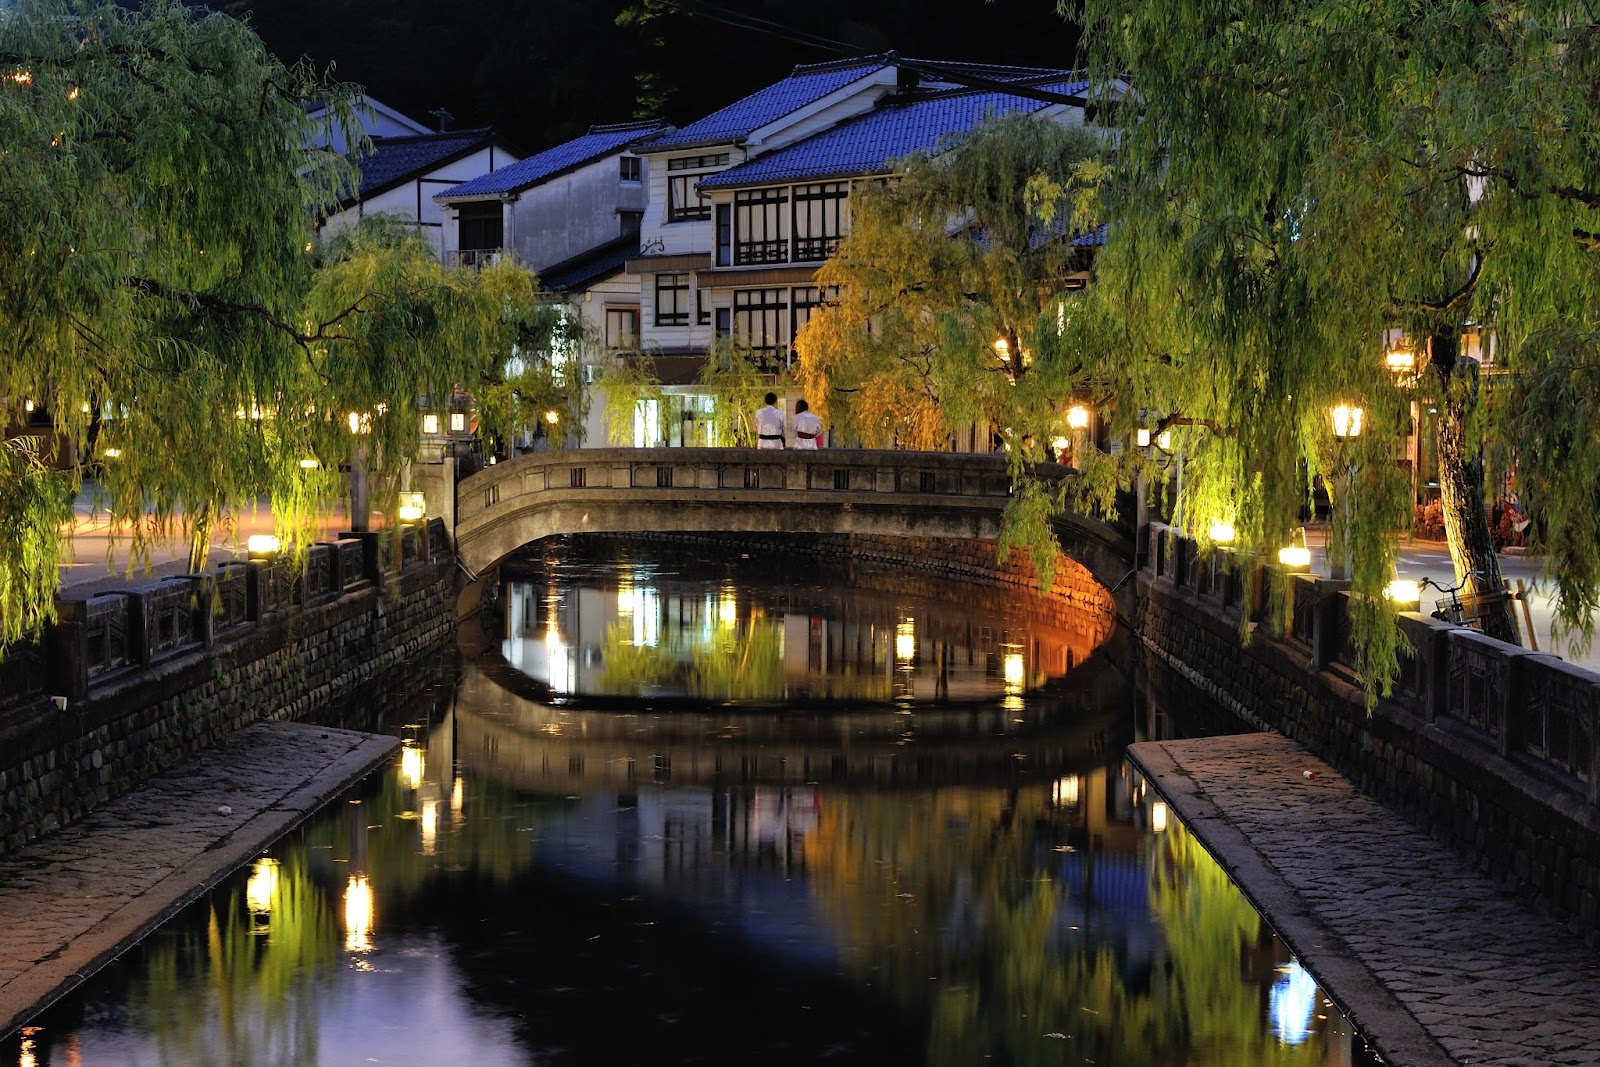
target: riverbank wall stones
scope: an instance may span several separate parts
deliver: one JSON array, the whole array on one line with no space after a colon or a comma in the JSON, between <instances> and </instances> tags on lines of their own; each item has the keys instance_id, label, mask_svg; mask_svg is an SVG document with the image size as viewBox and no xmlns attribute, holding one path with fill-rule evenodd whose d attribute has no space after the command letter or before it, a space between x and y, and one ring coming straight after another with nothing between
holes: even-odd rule
<instances>
[{"instance_id":1,"label":"riverbank wall stones","mask_svg":"<svg viewBox=\"0 0 1600 1067\"><path fill-rule=\"evenodd\" d=\"M1246 640L1238 611L1169 577L1145 572L1139 576L1138 637L1151 673L1173 676L1177 689L1190 686L1249 726L1276 732L1303 745L1359 788L1470 861L1475 868L1546 916L1565 923L1592 946L1600 946L1600 810L1587 799L1587 783L1518 753L1459 715L1431 714L1425 701L1380 699L1369 715L1364 692L1337 662L1318 662L1314 647L1252 623ZM1474 691L1463 665L1459 697Z\"/></svg>"},{"instance_id":2,"label":"riverbank wall stones","mask_svg":"<svg viewBox=\"0 0 1600 1067\"><path fill-rule=\"evenodd\" d=\"M91 688L86 697L60 708L48 697L40 696L0 713L0 855L13 852L39 836L76 822L91 810L253 722L281 720L300 721L412 659L447 645L454 636L456 583L453 558L417 562L387 579L383 588L369 585L220 634L210 646L189 648L147 666L127 669Z\"/></svg>"}]
</instances>

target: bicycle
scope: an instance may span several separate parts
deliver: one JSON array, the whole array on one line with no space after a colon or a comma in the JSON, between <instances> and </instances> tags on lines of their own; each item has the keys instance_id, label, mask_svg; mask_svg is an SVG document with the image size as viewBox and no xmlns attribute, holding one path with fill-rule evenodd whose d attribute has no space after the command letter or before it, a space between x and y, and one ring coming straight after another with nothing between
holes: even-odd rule
<instances>
[{"instance_id":1,"label":"bicycle","mask_svg":"<svg viewBox=\"0 0 1600 1067\"><path fill-rule=\"evenodd\" d=\"M1468 585L1469 580L1482 577L1482 572L1468 571L1455 586L1446 586L1424 576L1418 583L1419 593L1430 586L1439 592L1445 594L1445 598L1435 601L1435 610L1430 613L1432 618L1463 626L1476 627L1479 623L1479 617L1476 610L1482 598L1475 594L1468 593L1468 603L1464 604L1459 592ZM1468 615L1468 606L1475 610Z\"/></svg>"}]
</instances>

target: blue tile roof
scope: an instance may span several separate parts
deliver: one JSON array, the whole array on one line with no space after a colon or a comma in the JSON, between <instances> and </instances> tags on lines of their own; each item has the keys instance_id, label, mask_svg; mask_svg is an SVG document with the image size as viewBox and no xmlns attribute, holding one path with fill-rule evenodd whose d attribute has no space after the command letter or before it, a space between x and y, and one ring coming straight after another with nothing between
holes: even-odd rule
<instances>
[{"instance_id":1,"label":"blue tile roof","mask_svg":"<svg viewBox=\"0 0 1600 1067\"><path fill-rule=\"evenodd\" d=\"M627 260L638 254L639 242L636 235L618 239L548 268L539 278L541 288L550 292L574 292L584 290L592 283L620 272L624 269Z\"/></svg>"},{"instance_id":2,"label":"blue tile roof","mask_svg":"<svg viewBox=\"0 0 1600 1067\"><path fill-rule=\"evenodd\" d=\"M373 139L373 152L357 161L360 172L359 198L367 198L404 181L423 174L449 160L489 144L493 139L491 131L485 128L422 135Z\"/></svg>"},{"instance_id":3,"label":"blue tile roof","mask_svg":"<svg viewBox=\"0 0 1600 1067\"><path fill-rule=\"evenodd\" d=\"M788 77L694 122L683 128L654 139L641 146L644 152L696 145L732 142L849 84L893 64L893 53L843 61L795 67Z\"/></svg>"},{"instance_id":4,"label":"blue tile roof","mask_svg":"<svg viewBox=\"0 0 1600 1067\"><path fill-rule=\"evenodd\" d=\"M499 194L521 190L626 148L635 142L667 127L660 120L593 127L585 134L510 165L462 183L434 196L436 200Z\"/></svg>"},{"instance_id":5,"label":"blue tile roof","mask_svg":"<svg viewBox=\"0 0 1600 1067\"><path fill-rule=\"evenodd\" d=\"M1015 113L1032 113L1054 105L1036 100L996 91L945 91L903 103L889 104L800 141L700 180L699 187L711 189L890 172L896 161L913 154L938 150L949 139L969 132L988 119ZM1032 87L1068 95L1082 93L1088 83L1063 72L1061 80L1029 80Z\"/></svg>"}]
</instances>

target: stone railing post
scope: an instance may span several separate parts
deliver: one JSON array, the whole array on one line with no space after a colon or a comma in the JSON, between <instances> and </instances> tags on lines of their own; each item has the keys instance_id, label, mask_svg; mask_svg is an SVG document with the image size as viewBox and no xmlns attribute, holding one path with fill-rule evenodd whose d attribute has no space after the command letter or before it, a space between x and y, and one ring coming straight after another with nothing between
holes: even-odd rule
<instances>
[{"instance_id":1,"label":"stone railing post","mask_svg":"<svg viewBox=\"0 0 1600 1067\"><path fill-rule=\"evenodd\" d=\"M1310 642L1310 669L1315 672L1326 669L1336 661L1339 652L1338 643L1341 630L1339 614L1343 609L1343 601L1339 594L1348 590L1351 583L1347 580L1317 579L1316 584L1316 599L1313 617L1313 630Z\"/></svg>"},{"instance_id":2,"label":"stone railing post","mask_svg":"<svg viewBox=\"0 0 1600 1067\"><path fill-rule=\"evenodd\" d=\"M47 654L49 687L53 694L67 697L70 702L76 703L86 697L88 685L87 601L56 601L57 621L49 628Z\"/></svg>"}]
</instances>

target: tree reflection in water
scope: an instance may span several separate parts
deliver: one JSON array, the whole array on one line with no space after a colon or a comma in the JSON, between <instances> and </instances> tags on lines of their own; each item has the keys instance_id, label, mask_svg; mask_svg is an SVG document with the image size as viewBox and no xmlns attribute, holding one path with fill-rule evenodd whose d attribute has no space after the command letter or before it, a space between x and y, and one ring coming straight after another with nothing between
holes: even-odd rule
<instances>
[{"instance_id":1,"label":"tree reflection in water","mask_svg":"<svg viewBox=\"0 0 1600 1067\"><path fill-rule=\"evenodd\" d=\"M928 1015L927 1064L1014 1063L1183 1064L1241 1067L1350 1063L1350 1038L1325 1022L1332 1011L1323 1007L1296 1045L1276 1038L1266 1016L1267 992L1290 957L1218 865L1180 824L1141 838L1090 814L1078 824L1082 849L1060 842L1059 811L1047 789L945 790L919 795L830 794L803 852L813 893L836 924L850 972L859 983L889 990L906 1011ZM1097 803L1103 799L1105 772L1097 772L1085 789Z\"/></svg>"}]
</instances>

